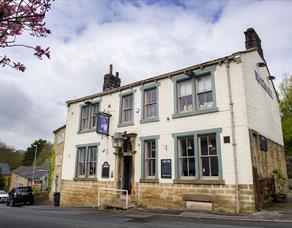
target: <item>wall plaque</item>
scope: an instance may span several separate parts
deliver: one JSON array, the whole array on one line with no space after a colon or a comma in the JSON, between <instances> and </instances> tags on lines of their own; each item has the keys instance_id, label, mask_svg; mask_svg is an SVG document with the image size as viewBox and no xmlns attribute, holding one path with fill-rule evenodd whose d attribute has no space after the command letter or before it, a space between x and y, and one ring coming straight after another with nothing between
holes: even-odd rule
<instances>
[{"instance_id":1,"label":"wall plaque","mask_svg":"<svg viewBox=\"0 0 292 228\"><path fill-rule=\"evenodd\" d=\"M102 166L102 178L109 178L110 172L110 166L108 162L104 162Z\"/></svg>"},{"instance_id":2,"label":"wall plaque","mask_svg":"<svg viewBox=\"0 0 292 228\"><path fill-rule=\"evenodd\" d=\"M172 177L171 172L171 159L162 159L161 162L161 178L170 178Z\"/></svg>"}]
</instances>

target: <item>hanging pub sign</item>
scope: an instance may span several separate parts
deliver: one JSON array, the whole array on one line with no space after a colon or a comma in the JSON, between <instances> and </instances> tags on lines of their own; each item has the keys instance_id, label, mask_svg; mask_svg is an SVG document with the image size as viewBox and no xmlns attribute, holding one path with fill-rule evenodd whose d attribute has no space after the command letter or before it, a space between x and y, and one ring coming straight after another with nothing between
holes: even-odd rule
<instances>
[{"instance_id":1,"label":"hanging pub sign","mask_svg":"<svg viewBox=\"0 0 292 228\"><path fill-rule=\"evenodd\" d=\"M108 162L104 162L102 166L102 178L109 178L110 170L110 166Z\"/></svg>"},{"instance_id":2,"label":"hanging pub sign","mask_svg":"<svg viewBox=\"0 0 292 228\"><path fill-rule=\"evenodd\" d=\"M107 135L108 137L109 133L109 129L110 117L112 115L103 112L99 112L97 118L97 124L96 131L98 134Z\"/></svg>"},{"instance_id":3,"label":"hanging pub sign","mask_svg":"<svg viewBox=\"0 0 292 228\"><path fill-rule=\"evenodd\" d=\"M171 178L172 174L171 176L171 159L162 159L161 162L161 178Z\"/></svg>"}]
</instances>

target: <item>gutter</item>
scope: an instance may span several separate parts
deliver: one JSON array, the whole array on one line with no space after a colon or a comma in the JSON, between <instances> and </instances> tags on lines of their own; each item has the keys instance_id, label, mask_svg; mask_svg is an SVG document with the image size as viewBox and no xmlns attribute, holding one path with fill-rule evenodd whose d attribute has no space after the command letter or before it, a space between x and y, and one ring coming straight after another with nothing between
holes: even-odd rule
<instances>
[{"instance_id":1,"label":"gutter","mask_svg":"<svg viewBox=\"0 0 292 228\"><path fill-rule=\"evenodd\" d=\"M231 87L230 70L230 60L226 58L225 62L227 74L228 88L229 103L230 109L230 115L232 134L231 132L233 157L234 165L235 184L235 188L236 206L236 213L239 214L240 208L239 193L238 174L237 155L236 139L234 117L234 105L232 95Z\"/></svg>"},{"instance_id":2,"label":"gutter","mask_svg":"<svg viewBox=\"0 0 292 228\"><path fill-rule=\"evenodd\" d=\"M199 64L198 64L182 69L156 76L146 79L142 80L117 88L115 88L109 91L105 91L101 92L91 95L71 100L66 101L67 108L68 107L72 104L80 102L84 102L84 101L101 97L105 95L110 95L114 93L123 91L124 90L131 89L134 87L143 85L149 83L154 82L168 78L171 78L180 74L184 74L187 70L188 71L199 69L202 69L206 67L211 66L218 64L221 64L226 59L233 59L240 54L247 53L255 51L257 51L257 48L251 48L251 49L234 53L231 55L220 58L206 62Z\"/></svg>"}]
</instances>

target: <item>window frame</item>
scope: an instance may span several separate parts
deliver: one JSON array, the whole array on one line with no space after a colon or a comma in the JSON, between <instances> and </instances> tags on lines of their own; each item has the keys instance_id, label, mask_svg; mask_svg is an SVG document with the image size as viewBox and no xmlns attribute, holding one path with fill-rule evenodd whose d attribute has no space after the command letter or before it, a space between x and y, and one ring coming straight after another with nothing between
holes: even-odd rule
<instances>
[{"instance_id":1,"label":"window frame","mask_svg":"<svg viewBox=\"0 0 292 228\"><path fill-rule=\"evenodd\" d=\"M141 177L140 182L158 182L158 178L159 170L158 164L159 156L158 158L159 152L158 142L160 138L160 136L158 135L154 135L152 136L140 137L141 153ZM156 150L155 153L155 176L147 176L146 173L146 148L145 146L147 142L151 142L149 141L154 141Z\"/></svg>"},{"instance_id":2,"label":"window frame","mask_svg":"<svg viewBox=\"0 0 292 228\"><path fill-rule=\"evenodd\" d=\"M160 82L155 82L157 83L153 83L144 85L140 88L141 92L141 118L140 122L141 124L145 123L154 122L158 122L159 120L159 90ZM156 89L156 113L155 117L147 118L146 119L145 113L146 109L145 98L145 92L153 89Z\"/></svg>"},{"instance_id":3,"label":"window frame","mask_svg":"<svg viewBox=\"0 0 292 228\"><path fill-rule=\"evenodd\" d=\"M92 123L92 116L93 118L92 112L92 108L94 105L98 105L100 111L101 103L101 99L97 99L99 100L91 101L91 103L89 104L80 104L80 112L79 123L78 134L81 133L93 132L96 131L96 127L93 127L91 121ZM83 121L82 115L83 109L86 107L90 108L89 109L89 114L87 128L82 128L82 119Z\"/></svg>"},{"instance_id":4,"label":"window frame","mask_svg":"<svg viewBox=\"0 0 292 228\"><path fill-rule=\"evenodd\" d=\"M119 110L119 120L118 127L122 127L127 126L134 125L135 115L134 117L135 111L134 112L135 106L135 94L136 90L132 90L121 94L119 94L120 99ZM127 122L123 122L123 98L128 96L132 96L133 101L132 106L132 120Z\"/></svg>"},{"instance_id":5,"label":"window frame","mask_svg":"<svg viewBox=\"0 0 292 228\"><path fill-rule=\"evenodd\" d=\"M194 139L193 135L185 135L187 136L182 136L177 138L178 142L177 153L178 157L178 161L179 177L181 179L188 179L186 180L192 179L196 179L197 172L196 167L197 159L198 159L196 155L195 138ZM191 175L186 176L182 176L182 164L181 166L182 159L186 159L188 162L189 163L189 160L193 158L195 161L195 176L189 176ZM189 139L193 139L193 143L194 149L193 147L194 153L194 155L193 156L189 156L188 153L186 156L182 156L180 149L181 147L180 143L182 139L186 139L185 140ZM186 141L186 146L188 142L189 141ZM190 172L190 170L187 171ZM189 164L187 165L189 166Z\"/></svg>"},{"instance_id":6,"label":"window frame","mask_svg":"<svg viewBox=\"0 0 292 228\"><path fill-rule=\"evenodd\" d=\"M199 155L200 165L199 169L200 179L205 180L218 180L219 176L219 159L218 150L217 146L218 146L217 140L217 136L216 133L210 133L206 134L202 134L198 135L198 141ZM202 157L209 157L207 158L213 157L217 157L218 165L218 176L203 176L203 170ZM211 154L206 155L202 155L201 150L200 141L201 143L201 137L207 137L207 143L209 143L209 136L212 136L210 135L215 135L216 143L216 155L209 155ZM211 169L210 161L209 159L209 164ZM209 151L208 152L209 154Z\"/></svg>"},{"instance_id":7,"label":"window frame","mask_svg":"<svg viewBox=\"0 0 292 228\"><path fill-rule=\"evenodd\" d=\"M178 133L174 133L172 134L174 141L174 174L175 178L174 182L178 182L186 180L189 181L195 181L193 182L200 181L206 181L206 182L210 180L219 181L223 180L223 176L221 154L221 144L220 140L222 129L223 128L212 128L214 129L210 129L195 131ZM199 137L202 136L209 135L211 134L215 134L216 136L216 146L218 161L218 176L209 178L202 177L201 167L202 167L200 163L201 161L200 152ZM181 178L180 173L180 166L179 161L180 163L179 154L179 147L178 149L179 144L178 139L185 137L193 137L194 139L195 157L195 178Z\"/></svg>"},{"instance_id":8,"label":"window frame","mask_svg":"<svg viewBox=\"0 0 292 228\"><path fill-rule=\"evenodd\" d=\"M193 70L194 76L191 77L185 74L182 74L175 76L172 78L174 91L174 112L172 116L173 120L175 118L179 118L183 117L192 116L209 113L216 112L218 111L216 100L215 79L214 73L216 69L216 66L212 66L206 68L202 70ZM198 106L197 108L198 101L197 90L197 79L201 77L208 76L210 74L211 78L212 98L213 102L212 106L208 108L202 109L201 110ZM179 83L184 81L187 80L191 80L192 82L192 110L187 112L180 112L179 109L179 99L178 97L179 91L178 87Z\"/></svg>"},{"instance_id":9,"label":"window frame","mask_svg":"<svg viewBox=\"0 0 292 228\"><path fill-rule=\"evenodd\" d=\"M91 143L93 144L88 144L76 145L76 152L75 177L77 179L97 179L98 171L98 151L100 143ZM88 149L93 147L97 148L96 149L96 164L95 175L89 175L89 152L90 150ZM78 174L79 156L79 149L82 149L80 148L85 148L85 175L80 175Z\"/></svg>"}]
</instances>

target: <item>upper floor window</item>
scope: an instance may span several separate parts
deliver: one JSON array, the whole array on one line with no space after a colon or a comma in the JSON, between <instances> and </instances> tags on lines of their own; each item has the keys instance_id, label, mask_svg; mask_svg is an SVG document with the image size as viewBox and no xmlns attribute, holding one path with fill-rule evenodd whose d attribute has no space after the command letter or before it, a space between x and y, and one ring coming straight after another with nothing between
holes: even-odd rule
<instances>
[{"instance_id":1,"label":"upper floor window","mask_svg":"<svg viewBox=\"0 0 292 228\"><path fill-rule=\"evenodd\" d=\"M196 79L197 81L197 103L198 109L204 109L209 108L213 106L213 97L212 93L211 76L209 75L205 75L207 76L202 76Z\"/></svg>"},{"instance_id":2,"label":"upper floor window","mask_svg":"<svg viewBox=\"0 0 292 228\"><path fill-rule=\"evenodd\" d=\"M123 123L127 123L133 121L133 94L129 94L131 95L124 96L122 99L122 121Z\"/></svg>"},{"instance_id":3,"label":"upper floor window","mask_svg":"<svg viewBox=\"0 0 292 228\"><path fill-rule=\"evenodd\" d=\"M154 82L156 83L147 84L140 88L141 90L142 101L141 104L141 119L140 123L145 123L150 122L159 121L159 110L158 87L160 84L160 82Z\"/></svg>"},{"instance_id":4,"label":"upper floor window","mask_svg":"<svg viewBox=\"0 0 292 228\"><path fill-rule=\"evenodd\" d=\"M145 90L145 97L144 95L145 103L145 107L144 111L145 119L153 118L157 116L157 103L156 88L152 88L152 89Z\"/></svg>"},{"instance_id":5,"label":"upper floor window","mask_svg":"<svg viewBox=\"0 0 292 228\"><path fill-rule=\"evenodd\" d=\"M85 105L81 107L81 116L80 121L81 119L80 127L80 131L84 131L83 130L96 128L97 123L97 119L99 110L99 106L100 106L99 102L95 103L93 103Z\"/></svg>"},{"instance_id":6,"label":"upper floor window","mask_svg":"<svg viewBox=\"0 0 292 228\"><path fill-rule=\"evenodd\" d=\"M120 109L119 122L118 126L121 127L131 125L135 124L134 123L134 94L135 90L133 90L119 95L120 97Z\"/></svg>"},{"instance_id":7,"label":"upper floor window","mask_svg":"<svg viewBox=\"0 0 292 228\"><path fill-rule=\"evenodd\" d=\"M193 107L193 103L192 88L192 80L186 80L178 82L178 106L179 112L187 112L192 111Z\"/></svg>"},{"instance_id":8,"label":"upper floor window","mask_svg":"<svg viewBox=\"0 0 292 228\"><path fill-rule=\"evenodd\" d=\"M89 128L89 120L90 110L89 106L84 106L83 108L82 106L81 117L81 130Z\"/></svg>"},{"instance_id":9,"label":"upper floor window","mask_svg":"<svg viewBox=\"0 0 292 228\"><path fill-rule=\"evenodd\" d=\"M195 71L193 76L184 75L180 75L173 78L174 86L174 93L175 97L174 106L174 111L173 118L175 118L194 115L202 113L219 111L217 110L216 103L214 77L214 70L216 69L211 67L204 70L199 70Z\"/></svg>"},{"instance_id":10,"label":"upper floor window","mask_svg":"<svg viewBox=\"0 0 292 228\"><path fill-rule=\"evenodd\" d=\"M97 121L99 109L99 103L94 103L96 104L92 104L91 107L91 128L95 128L97 125Z\"/></svg>"}]
</instances>

